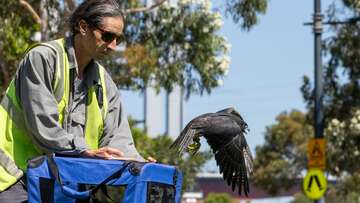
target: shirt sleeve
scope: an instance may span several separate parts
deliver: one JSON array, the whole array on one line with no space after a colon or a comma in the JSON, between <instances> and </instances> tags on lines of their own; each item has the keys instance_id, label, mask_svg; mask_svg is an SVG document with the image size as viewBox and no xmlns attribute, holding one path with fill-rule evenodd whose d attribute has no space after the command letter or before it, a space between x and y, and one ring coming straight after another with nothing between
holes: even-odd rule
<instances>
[{"instance_id":1,"label":"shirt sleeve","mask_svg":"<svg viewBox=\"0 0 360 203\"><path fill-rule=\"evenodd\" d=\"M58 122L59 115L57 106L57 102L53 93L52 85L54 73L56 65L56 52L49 47L41 46L37 46L27 53L20 64L19 70L16 76L15 81L17 92L23 108L24 117L27 128L30 132L30 137L36 145L46 153L51 153L53 152L69 154L78 154L87 148L85 140L82 136L77 136L68 133Z\"/></svg>"},{"instance_id":2,"label":"shirt sleeve","mask_svg":"<svg viewBox=\"0 0 360 203\"><path fill-rule=\"evenodd\" d=\"M105 76L106 78L107 96L109 101L108 106L108 111L107 115L105 119L104 128L104 132L103 136L100 141L100 146L102 147L107 146L116 148L123 152L125 157L129 157L134 158L141 161L146 161L138 152L135 147L132 135L127 118L127 115L122 107L120 95L119 91L107 72Z\"/></svg>"}]
</instances>

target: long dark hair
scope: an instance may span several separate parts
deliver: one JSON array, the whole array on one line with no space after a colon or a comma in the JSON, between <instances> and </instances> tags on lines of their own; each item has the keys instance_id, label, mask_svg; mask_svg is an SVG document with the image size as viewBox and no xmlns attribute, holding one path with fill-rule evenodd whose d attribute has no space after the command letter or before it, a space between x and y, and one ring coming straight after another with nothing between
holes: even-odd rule
<instances>
[{"instance_id":1,"label":"long dark hair","mask_svg":"<svg viewBox=\"0 0 360 203\"><path fill-rule=\"evenodd\" d=\"M112 17L121 16L123 20L124 18L121 8L116 0L84 0L75 10L70 17L68 22L70 29L74 35L75 34L78 33L78 24L80 20L85 20L88 24L96 26L101 26L102 19L105 17Z\"/></svg>"}]
</instances>

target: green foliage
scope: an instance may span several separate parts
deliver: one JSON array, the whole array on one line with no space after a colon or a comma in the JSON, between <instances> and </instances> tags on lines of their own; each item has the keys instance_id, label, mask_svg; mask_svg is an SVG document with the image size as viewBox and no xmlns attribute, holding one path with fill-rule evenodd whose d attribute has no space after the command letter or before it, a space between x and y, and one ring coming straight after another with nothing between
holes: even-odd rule
<instances>
[{"instance_id":1,"label":"green foliage","mask_svg":"<svg viewBox=\"0 0 360 203\"><path fill-rule=\"evenodd\" d=\"M335 118L328 122L327 127L324 131L328 141L327 148L329 152L327 156L329 165L328 170L334 175L341 176L341 173L345 172L351 174L355 174L359 171L360 167L360 163L358 161L360 157L360 151L359 147L360 141L360 110L354 109L349 118L341 120Z\"/></svg>"},{"instance_id":2,"label":"green foliage","mask_svg":"<svg viewBox=\"0 0 360 203\"><path fill-rule=\"evenodd\" d=\"M288 189L296 183L296 177L300 176L302 171L306 168L306 151L307 147L306 142L308 138L312 137L312 126L308 124L306 117L302 112L294 110L289 113L284 112L277 116L277 123L267 127L265 134L265 142L263 145L256 148L255 171L253 178L254 183L267 190L269 193L274 194L278 193L280 189Z\"/></svg>"},{"instance_id":3,"label":"green foliage","mask_svg":"<svg viewBox=\"0 0 360 203\"><path fill-rule=\"evenodd\" d=\"M356 202L360 203L360 188L359 184L360 180L360 175L359 171L357 171L340 179L338 184L329 189L329 192L326 198L330 200L326 202L333 202L333 203L337 202L341 202L341 201L345 203Z\"/></svg>"},{"instance_id":4,"label":"green foliage","mask_svg":"<svg viewBox=\"0 0 360 203\"><path fill-rule=\"evenodd\" d=\"M358 12L358 10L360 7L360 5L359 0L343 0L344 5L349 9L354 10L356 11L354 12Z\"/></svg>"},{"instance_id":5,"label":"green foliage","mask_svg":"<svg viewBox=\"0 0 360 203\"><path fill-rule=\"evenodd\" d=\"M267 0L244 0L246 1L240 0L228 0L226 9L227 13L231 15L233 20L235 23L239 23L242 28L247 30L251 28L253 26L258 23L258 17L260 14L264 14L267 8Z\"/></svg>"},{"instance_id":6,"label":"green foliage","mask_svg":"<svg viewBox=\"0 0 360 203\"><path fill-rule=\"evenodd\" d=\"M294 196L294 200L293 200L289 203L312 203L315 201L308 199L310 198L308 198L302 193L296 193Z\"/></svg>"},{"instance_id":7,"label":"green foliage","mask_svg":"<svg viewBox=\"0 0 360 203\"><path fill-rule=\"evenodd\" d=\"M233 203L233 201L230 195L226 193L209 193L204 201L204 203Z\"/></svg>"},{"instance_id":8,"label":"green foliage","mask_svg":"<svg viewBox=\"0 0 360 203\"><path fill-rule=\"evenodd\" d=\"M198 152L195 156L190 156L187 154L180 156L179 155L176 150L170 150L169 148L173 141L169 136L164 135L160 135L154 138L149 137L143 130L135 127L130 118L130 123L134 139L135 145L141 155L145 158L149 156L154 157L159 163L163 163L177 166L182 172L184 177L183 180L183 191L190 186L194 184L195 179L195 175L200 172L202 167L212 156L210 152Z\"/></svg>"},{"instance_id":9,"label":"green foliage","mask_svg":"<svg viewBox=\"0 0 360 203\"><path fill-rule=\"evenodd\" d=\"M360 203L360 194L355 192L351 192L345 195L343 194L339 194L339 192L337 192L336 186L330 185L329 184L328 189L325 197L325 202L328 203ZM298 193L294 195L294 200L290 202L292 203L313 203L314 201L308 198L302 193Z\"/></svg>"},{"instance_id":10,"label":"green foliage","mask_svg":"<svg viewBox=\"0 0 360 203\"><path fill-rule=\"evenodd\" d=\"M22 12L22 8L19 6L17 1L13 0L7 1L1 1L0 4L0 99L7 86L13 74L15 73L18 62L24 52L31 42L29 40L31 36L31 33L35 31L37 27L33 23L29 18L29 17ZM22 18L18 17L22 15L24 16Z\"/></svg>"}]
</instances>

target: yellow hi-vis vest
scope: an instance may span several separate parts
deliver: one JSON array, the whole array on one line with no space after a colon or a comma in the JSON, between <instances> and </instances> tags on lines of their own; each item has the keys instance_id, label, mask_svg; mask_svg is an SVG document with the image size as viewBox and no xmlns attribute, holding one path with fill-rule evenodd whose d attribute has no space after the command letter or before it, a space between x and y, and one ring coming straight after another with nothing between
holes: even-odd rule
<instances>
[{"instance_id":1,"label":"yellow hi-vis vest","mask_svg":"<svg viewBox=\"0 0 360 203\"><path fill-rule=\"evenodd\" d=\"M12 80L0 105L0 192L5 190L23 176L23 171L26 170L27 160L38 155L42 154L42 151L32 143L29 132L26 128L22 111L23 111L21 104L17 96L14 80ZM90 87L87 94L86 111L85 138L86 142L90 149L98 149L99 141L103 133L104 120L106 116L108 103L107 98L105 82L105 71L103 67L98 64L98 69L101 83L102 95L102 101L98 101L96 90L95 86ZM65 50L65 41L63 38L54 41L38 44L35 46L46 46L54 50L57 55L57 61L55 70L55 74L53 82L54 95L58 103L59 123L61 127L68 114L68 106L70 91L70 78L68 57ZM98 102L102 102L102 107L101 109Z\"/></svg>"}]
</instances>

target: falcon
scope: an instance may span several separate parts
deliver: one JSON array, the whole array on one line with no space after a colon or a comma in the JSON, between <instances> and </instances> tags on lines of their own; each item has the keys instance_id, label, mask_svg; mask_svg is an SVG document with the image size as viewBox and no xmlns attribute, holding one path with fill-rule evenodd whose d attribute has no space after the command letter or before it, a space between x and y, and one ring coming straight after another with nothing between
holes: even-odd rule
<instances>
[{"instance_id":1,"label":"falcon","mask_svg":"<svg viewBox=\"0 0 360 203\"><path fill-rule=\"evenodd\" d=\"M186 151L194 155L200 149L200 137L204 137L214 153L215 159L220 171L223 175L223 178L234 192L236 187L240 196L243 192L247 197L250 191L249 184L249 177L253 171L253 159L244 135L248 132L248 125L234 108L226 108L226 109L213 113L207 113L199 116L190 121L169 148L176 148L181 155L185 151Z\"/></svg>"}]
</instances>

